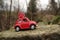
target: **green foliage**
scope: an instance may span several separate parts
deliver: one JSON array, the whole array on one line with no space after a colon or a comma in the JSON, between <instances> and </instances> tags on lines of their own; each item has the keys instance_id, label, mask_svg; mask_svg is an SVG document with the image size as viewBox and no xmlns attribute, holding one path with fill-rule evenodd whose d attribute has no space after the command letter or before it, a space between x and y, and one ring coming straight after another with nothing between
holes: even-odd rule
<instances>
[{"instance_id":1,"label":"green foliage","mask_svg":"<svg viewBox=\"0 0 60 40\"><path fill-rule=\"evenodd\" d=\"M56 16L52 23L54 24L58 24L60 21L60 16Z\"/></svg>"},{"instance_id":2,"label":"green foliage","mask_svg":"<svg viewBox=\"0 0 60 40\"><path fill-rule=\"evenodd\" d=\"M50 0L50 8L53 15L57 15L58 10L56 9L58 9L57 4L55 1L56 0Z\"/></svg>"},{"instance_id":3,"label":"green foliage","mask_svg":"<svg viewBox=\"0 0 60 40\"><path fill-rule=\"evenodd\" d=\"M34 15L36 18L35 14L37 10L36 7L36 0L30 0L29 6L27 12L28 17L32 20L34 20Z\"/></svg>"},{"instance_id":4,"label":"green foliage","mask_svg":"<svg viewBox=\"0 0 60 40\"><path fill-rule=\"evenodd\" d=\"M31 14L29 13L24 14L31 20Z\"/></svg>"},{"instance_id":5,"label":"green foliage","mask_svg":"<svg viewBox=\"0 0 60 40\"><path fill-rule=\"evenodd\" d=\"M36 8L36 0L30 0L29 6L28 9L30 11L33 13L37 11Z\"/></svg>"}]
</instances>

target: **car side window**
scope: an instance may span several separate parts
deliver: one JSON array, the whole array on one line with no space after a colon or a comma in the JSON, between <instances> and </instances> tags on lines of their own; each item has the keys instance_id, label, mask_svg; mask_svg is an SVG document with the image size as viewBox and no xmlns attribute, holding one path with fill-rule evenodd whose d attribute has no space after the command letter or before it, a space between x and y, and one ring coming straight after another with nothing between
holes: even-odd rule
<instances>
[{"instance_id":1,"label":"car side window","mask_svg":"<svg viewBox=\"0 0 60 40\"><path fill-rule=\"evenodd\" d=\"M27 22L27 19L23 19L24 22Z\"/></svg>"}]
</instances>

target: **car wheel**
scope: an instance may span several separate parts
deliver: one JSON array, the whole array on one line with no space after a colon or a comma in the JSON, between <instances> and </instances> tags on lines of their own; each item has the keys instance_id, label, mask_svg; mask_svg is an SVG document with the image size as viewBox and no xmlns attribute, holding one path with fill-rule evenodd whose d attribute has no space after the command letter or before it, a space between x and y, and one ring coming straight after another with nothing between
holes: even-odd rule
<instances>
[{"instance_id":1,"label":"car wheel","mask_svg":"<svg viewBox=\"0 0 60 40\"><path fill-rule=\"evenodd\" d=\"M16 32L19 32L20 30L19 26L18 28L17 26L15 29Z\"/></svg>"},{"instance_id":2,"label":"car wheel","mask_svg":"<svg viewBox=\"0 0 60 40\"><path fill-rule=\"evenodd\" d=\"M33 30L35 29L35 25L31 25L30 29Z\"/></svg>"}]
</instances>

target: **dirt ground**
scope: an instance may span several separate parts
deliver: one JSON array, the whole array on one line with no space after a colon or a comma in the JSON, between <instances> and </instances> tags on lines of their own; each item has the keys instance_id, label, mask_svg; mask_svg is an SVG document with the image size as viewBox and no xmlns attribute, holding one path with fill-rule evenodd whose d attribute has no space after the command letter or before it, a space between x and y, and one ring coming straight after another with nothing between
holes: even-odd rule
<instances>
[{"instance_id":1,"label":"dirt ground","mask_svg":"<svg viewBox=\"0 0 60 40\"><path fill-rule=\"evenodd\" d=\"M7 30L9 31L0 32L0 39L3 40L3 39L6 40L60 40L60 25L42 25L38 24L38 27L34 30L23 30L19 32L15 32L15 30L13 29Z\"/></svg>"}]
</instances>

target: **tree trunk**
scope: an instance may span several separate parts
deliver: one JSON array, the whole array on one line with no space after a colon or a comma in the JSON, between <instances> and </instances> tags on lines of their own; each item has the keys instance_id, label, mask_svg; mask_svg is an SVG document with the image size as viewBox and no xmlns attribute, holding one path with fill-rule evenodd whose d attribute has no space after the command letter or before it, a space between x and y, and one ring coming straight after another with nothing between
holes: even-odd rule
<instances>
[{"instance_id":1,"label":"tree trunk","mask_svg":"<svg viewBox=\"0 0 60 40\"><path fill-rule=\"evenodd\" d=\"M10 12L6 15L8 15L7 20L7 25L6 23L7 30L10 29L10 24L11 26L10 22L11 24L11 16L12 4L12 0L10 0L11 4L10 5Z\"/></svg>"},{"instance_id":2,"label":"tree trunk","mask_svg":"<svg viewBox=\"0 0 60 40\"><path fill-rule=\"evenodd\" d=\"M2 30L2 24L1 22L2 18L1 20L2 16L0 11L0 33Z\"/></svg>"}]
</instances>

